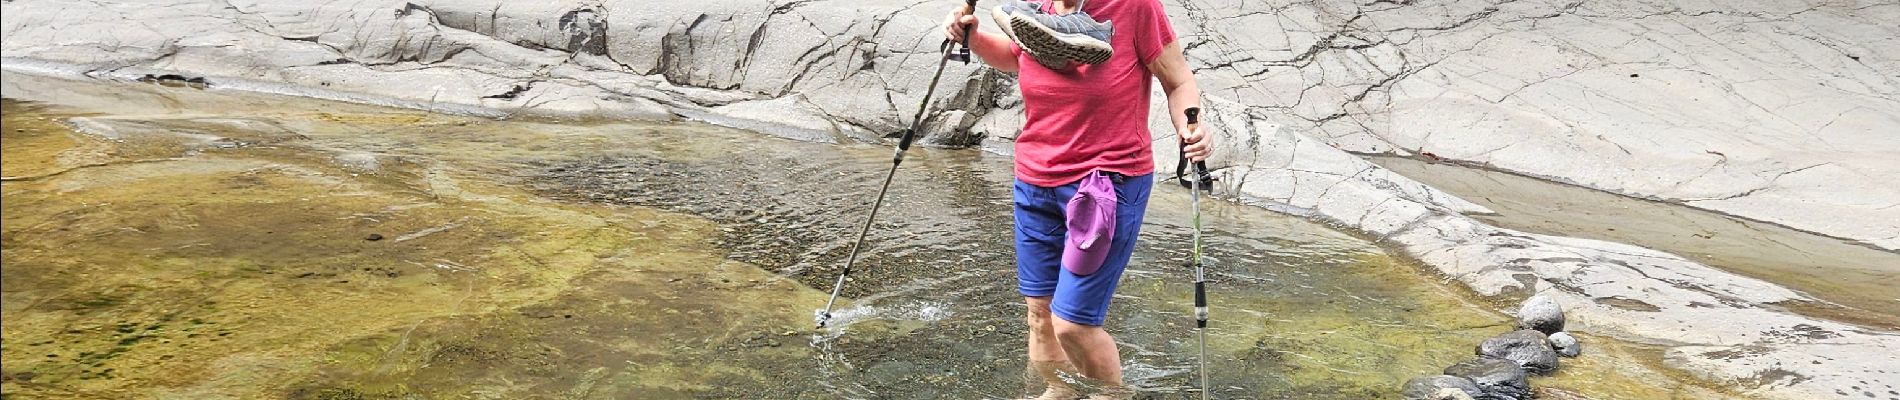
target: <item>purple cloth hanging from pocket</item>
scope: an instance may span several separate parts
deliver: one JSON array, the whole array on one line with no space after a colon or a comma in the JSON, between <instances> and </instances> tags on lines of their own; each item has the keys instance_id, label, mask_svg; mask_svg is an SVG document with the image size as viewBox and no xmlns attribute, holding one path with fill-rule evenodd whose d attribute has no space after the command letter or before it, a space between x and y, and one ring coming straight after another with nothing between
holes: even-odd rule
<instances>
[{"instance_id":1,"label":"purple cloth hanging from pocket","mask_svg":"<svg viewBox=\"0 0 1900 400\"><path fill-rule=\"evenodd\" d=\"M1067 233L1061 262L1063 268L1076 275L1086 276L1095 272L1101 267L1109 251L1116 227L1117 197L1112 179L1100 170L1091 172L1079 182L1075 195L1066 205L1066 219Z\"/></svg>"}]
</instances>

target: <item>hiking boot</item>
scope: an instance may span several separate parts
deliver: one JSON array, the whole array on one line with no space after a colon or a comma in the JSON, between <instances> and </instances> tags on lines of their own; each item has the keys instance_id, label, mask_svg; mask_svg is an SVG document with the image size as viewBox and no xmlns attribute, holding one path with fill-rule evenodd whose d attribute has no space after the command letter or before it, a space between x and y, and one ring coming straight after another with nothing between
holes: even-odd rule
<instances>
[{"instance_id":1,"label":"hiking boot","mask_svg":"<svg viewBox=\"0 0 1900 400\"><path fill-rule=\"evenodd\" d=\"M1005 4L1010 7L1006 32L1032 56L1038 56L1037 61L1048 66L1044 59L1064 59L1086 64L1100 64L1112 56L1113 50L1109 42L1113 33L1112 21L1098 22L1081 9L1084 1L1076 7L1077 11L1069 14L1056 15L1044 12L1032 3L1027 6ZM999 6L997 11L1003 11L1003 6Z\"/></svg>"},{"instance_id":2,"label":"hiking boot","mask_svg":"<svg viewBox=\"0 0 1900 400\"><path fill-rule=\"evenodd\" d=\"M1046 13L1041 10L1040 4L1023 0L1004 0L992 9L992 18L1001 31L1014 42L1020 42L1015 33L1010 27L1011 15L1020 12L1035 14Z\"/></svg>"},{"instance_id":3,"label":"hiking boot","mask_svg":"<svg viewBox=\"0 0 1900 400\"><path fill-rule=\"evenodd\" d=\"M1013 42L1022 44L1012 28L1012 15L1020 13L1033 15L1038 14L1045 14L1038 3L1021 0L1004 0L1002 4L992 8L992 17L999 29ZM1023 50L1036 62L1050 69L1066 69L1072 62L1068 59L1042 53L1040 49L1023 46Z\"/></svg>"}]
</instances>

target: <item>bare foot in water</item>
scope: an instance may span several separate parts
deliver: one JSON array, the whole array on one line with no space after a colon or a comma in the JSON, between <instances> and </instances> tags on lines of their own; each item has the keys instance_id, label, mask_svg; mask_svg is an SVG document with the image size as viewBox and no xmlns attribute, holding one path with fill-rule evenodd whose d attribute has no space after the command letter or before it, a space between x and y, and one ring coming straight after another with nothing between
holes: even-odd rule
<instances>
[{"instance_id":1,"label":"bare foot in water","mask_svg":"<svg viewBox=\"0 0 1900 400\"><path fill-rule=\"evenodd\" d=\"M1134 398L1134 391L1124 388L1111 388L1086 398L1089 400L1128 400Z\"/></svg>"},{"instance_id":2,"label":"bare foot in water","mask_svg":"<svg viewBox=\"0 0 1900 400\"><path fill-rule=\"evenodd\" d=\"M1031 361L1025 376L1025 382L1028 386L1026 392L1031 393L1038 387L1046 387L1039 396L1024 398L1028 400L1074 400L1081 397L1079 392L1060 376L1064 373L1074 373L1075 367L1067 361Z\"/></svg>"},{"instance_id":3,"label":"bare foot in water","mask_svg":"<svg viewBox=\"0 0 1900 400\"><path fill-rule=\"evenodd\" d=\"M1078 392L1066 386L1051 386L1040 395L1035 397L1024 399L1027 400L1074 400L1079 398Z\"/></svg>"}]
</instances>

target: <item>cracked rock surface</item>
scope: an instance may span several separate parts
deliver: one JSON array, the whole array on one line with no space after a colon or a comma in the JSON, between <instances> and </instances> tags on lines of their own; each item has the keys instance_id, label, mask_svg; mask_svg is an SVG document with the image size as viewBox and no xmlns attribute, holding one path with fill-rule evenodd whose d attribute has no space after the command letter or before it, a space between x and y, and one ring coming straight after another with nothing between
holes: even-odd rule
<instances>
[{"instance_id":1,"label":"cracked rock surface","mask_svg":"<svg viewBox=\"0 0 1900 400\"><path fill-rule=\"evenodd\" d=\"M1900 3L1875 1L1511 0L1386 1L1244 0L1166 0L1171 17L1207 95L1205 120L1223 136L1212 161L1224 195L1239 201L1329 221L1376 236L1487 296L1545 295L1566 307L1569 329L1664 345L1670 365L1764 398L1833 398L1854 388L1900 385L1900 334L1793 315L1774 304L1812 300L1803 294L1661 252L1613 243L1533 234L1492 227L1464 215L1489 211L1367 162L1357 154L1417 155L1459 161L1642 198L1671 201L1837 237L1888 250L1900 250L1900 99ZM953 2L865 0L638 2L615 0L362 0L358 1L162 0L119 2L17 0L0 3L0 54L8 71L128 81L165 74L204 79L207 86L496 116L528 113L617 118L691 118L807 140L874 142L908 127L939 59L935 25ZM1008 151L1023 117L1012 77L985 68L951 64L923 116L924 144ZM1172 171L1176 149L1165 118L1152 118L1158 171Z\"/></svg>"},{"instance_id":2,"label":"cracked rock surface","mask_svg":"<svg viewBox=\"0 0 1900 400\"><path fill-rule=\"evenodd\" d=\"M1244 101L1285 126L1351 152L1407 155L1424 154L1639 197L1673 202L1771 222L1893 250L1900 247L1900 189L1888 183L1900 177L1900 139L1900 58L1900 3L1796 1L1716 2L1665 0L1382 1L1348 2L1210 0L1180 2L1171 8L1204 87L1213 95Z\"/></svg>"},{"instance_id":3,"label":"cracked rock surface","mask_svg":"<svg viewBox=\"0 0 1900 400\"><path fill-rule=\"evenodd\" d=\"M1667 201L1775 223L1890 250L1900 250L1900 189L1884 183L1900 177L1900 141L1893 136L1900 123L1900 32L1900 3L1779 0L1730 4L1675 0L1373 1L1369 2L1196 0L1166 2L1206 93L1243 104L1237 109L1351 153L1427 155L1643 198ZM838 125L831 135L899 131L924 92L941 38L932 30L944 4L863 0L716 1L674 5L598 0L531 2L460 0L305 2L171 0L131 3L26 1L6 2L5 55L79 65L92 76L131 78L157 69L302 87L305 94L361 101L362 95L545 113L664 117L670 112L802 94L816 107L796 111ZM987 69L953 65L928 118L935 145L1007 148L1021 107L1006 76Z\"/></svg>"}]
</instances>

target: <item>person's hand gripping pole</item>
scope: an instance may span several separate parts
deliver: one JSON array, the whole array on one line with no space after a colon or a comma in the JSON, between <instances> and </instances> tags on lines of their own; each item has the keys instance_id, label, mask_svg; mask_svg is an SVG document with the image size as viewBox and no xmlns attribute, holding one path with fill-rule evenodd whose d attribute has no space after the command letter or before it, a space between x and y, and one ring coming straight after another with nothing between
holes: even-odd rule
<instances>
[{"instance_id":1,"label":"person's hand gripping pole","mask_svg":"<svg viewBox=\"0 0 1900 400\"><path fill-rule=\"evenodd\" d=\"M959 61L969 65L972 58L969 42L972 38L976 25L975 23L963 24L962 34L960 40L946 39L942 46L946 52L946 58L949 60ZM974 15L976 0L967 0L961 14L968 16ZM950 46L954 43L962 44L954 52L950 52Z\"/></svg>"}]
</instances>

